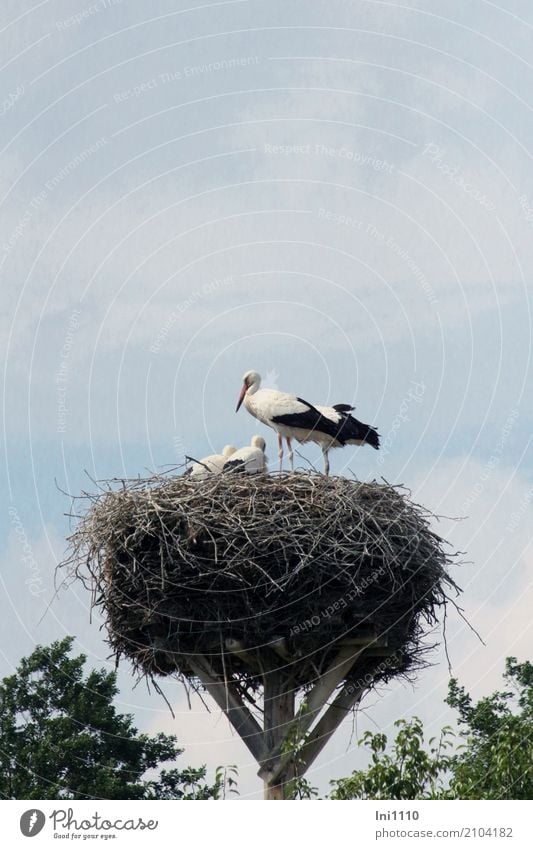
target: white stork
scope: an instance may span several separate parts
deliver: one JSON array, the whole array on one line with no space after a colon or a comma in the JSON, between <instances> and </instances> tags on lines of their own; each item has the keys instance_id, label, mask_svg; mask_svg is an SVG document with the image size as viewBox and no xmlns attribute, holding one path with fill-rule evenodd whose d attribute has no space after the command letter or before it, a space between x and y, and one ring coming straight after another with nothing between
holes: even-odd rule
<instances>
[{"instance_id":1,"label":"white stork","mask_svg":"<svg viewBox=\"0 0 533 849\"><path fill-rule=\"evenodd\" d=\"M196 481L204 480L213 475L221 474L225 463L237 450L234 445L226 445L223 449L221 454L213 454L194 462L192 467L185 473Z\"/></svg>"},{"instance_id":2,"label":"white stork","mask_svg":"<svg viewBox=\"0 0 533 849\"><path fill-rule=\"evenodd\" d=\"M266 444L264 438L258 435L252 437L250 445L237 450L231 456L224 464L223 468L223 472L244 472L248 474L262 473L266 472L268 459L265 455Z\"/></svg>"},{"instance_id":3,"label":"white stork","mask_svg":"<svg viewBox=\"0 0 533 849\"><path fill-rule=\"evenodd\" d=\"M243 401L248 412L256 418L276 431L278 435L278 454L281 472L283 453L283 438L286 439L291 467L293 470L293 455L291 439L295 438L300 443L313 442L320 445L323 454L325 475L329 475L329 462L328 453L330 449L348 444L362 445L369 444L375 449L379 449L379 436L376 429L359 421L351 415L352 407L346 404L336 404L331 407L315 406L297 396L274 390L260 388L261 376L254 370L245 373L236 411L238 411Z\"/></svg>"}]
</instances>

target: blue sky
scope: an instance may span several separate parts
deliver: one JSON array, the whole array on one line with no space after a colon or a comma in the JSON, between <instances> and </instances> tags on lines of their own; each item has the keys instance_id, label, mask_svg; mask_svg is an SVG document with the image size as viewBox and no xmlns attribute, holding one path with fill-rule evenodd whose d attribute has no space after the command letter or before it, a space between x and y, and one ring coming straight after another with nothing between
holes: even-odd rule
<instances>
[{"instance_id":1,"label":"blue sky","mask_svg":"<svg viewBox=\"0 0 533 849\"><path fill-rule=\"evenodd\" d=\"M85 472L96 478L135 474L217 450L226 442L245 443L258 428L245 412L233 413L243 371L256 367L270 384L320 403L353 402L361 419L377 424L387 444L382 453L350 448L332 455L333 472L402 483L444 518L438 527L467 555L455 578L466 587L462 606L487 643L482 647L460 619L450 615L449 634L453 669L478 696L495 688L506 655L530 656L533 483L531 472L531 277L533 261L532 63L533 12L527 2L450 2L437 14L431 2L283 2L159 3L149 9L139 1L11 3L1 10L0 257L3 305L0 317L3 375L2 605L1 675L34 646L72 632L94 665L111 664L97 618L89 623L88 596L79 585L60 593L41 622L68 530L69 493L91 486ZM120 672L122 706L134 712L141 728L174 730L192 763L239 763L242 795L259 792L252 763L223 720L187 706L178 686L167 683L167 693L182 712L174 723L157 697L133 685L126 665ZM388 728L398 715L418 713L436 727L450 719L442 704L449 672L438 651L434 667L421 675L414 690L400 683L391 685L358 717L358 728ZM348 723L326 749L311 777L323 787L358 764ZM319 465L319 450L307 445L301 454ZM271 457L275 457L274 435L266 432Z\"/></svg>"}]
</instances>

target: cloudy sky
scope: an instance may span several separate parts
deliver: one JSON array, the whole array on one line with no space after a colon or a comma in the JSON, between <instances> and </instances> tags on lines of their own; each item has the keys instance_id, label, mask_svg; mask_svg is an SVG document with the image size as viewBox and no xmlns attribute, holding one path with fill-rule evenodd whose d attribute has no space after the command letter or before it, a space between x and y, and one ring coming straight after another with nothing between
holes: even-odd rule
<instances>
[{"instance_id":1,"label":"cloudy sky","mask_svg":"<svg viewBox=\"0 0 533 849\"><path fill-rule=\"evenodd\" d=\"M385 444L381 453L349 448L332 456L333 473L406 484L414 497L444 517L437 528L465 555L454 576L464 589L461 604L485 645L450 611L447 645L454 672L478 697L497 687L505 656L532 657L531 598L533 502L531 361L533 238L533 10L527 0L452 0L438 7L429 0L298 0L195 2L4 0L0 14L1 71L0 110L0 224L3 481L2 491L0 675L8 674L31 647L72 633L92 665L112 667L98 616L89 622L89 596L76 584L54 598L54 569L65 551L70 493L91 487L90 479L143 473L249 439L258 428L244 411L233 413L243 371L255 367L269 385L292 391L316 403L355 402L360 417L379 426ZM178 711L174 721L159 696L134 685L127 663L120 669L120 708L133 713L141 729L175 731L191 764L238 763L242 798L254 798L262 791L249 755L223 719L194 702L191 712L178 685L166 681L165 692ZM356 719L356 737L369 727L390 731L397 716L421 715L433 732L451 718L443 702L449 672L441 649L413 687L398 682L366 699ZM315 764L310 779L322 789L360 764L349 719ZM317 449L307 445L300 453L311 462L320 463ZM267 432L270 457L275 457L274 434Z\"/></svg>"}]
</instances>

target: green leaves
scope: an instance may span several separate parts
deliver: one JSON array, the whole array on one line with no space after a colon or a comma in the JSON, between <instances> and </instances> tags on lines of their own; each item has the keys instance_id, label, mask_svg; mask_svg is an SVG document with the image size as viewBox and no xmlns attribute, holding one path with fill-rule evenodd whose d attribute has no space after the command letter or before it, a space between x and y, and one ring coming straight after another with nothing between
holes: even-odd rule
<instances>
[{"instance_id":1,"label":"green leaves","mask_svg":"<svg viewBox=\"0 0 533 849\"><path fill-rule=\"evenodd\" d=\"M445 792L444 779L450 767L451 759L445 752L452 744L453 732L448 728L443 729L437 743L433 737L429 742L429 749L424 748L424 732L421 720L415 717L409 721L401 719L395 722L398 731L390 753L386 752L388 740L386 734L367 731L359 743L371 751L371 764L367 770L357 770L347 778L332 782L334 789L329 798L336 799L427 799L442 798Z\"/></svg>"},{"instance_id":2,"label":"green leaves","mask_svg":"<svg viewBox=\"0 0 533 849\"><path fill-rule=\"evenodd\" d=\"M512 656L506 660L504 679L509 688L482 699L475 706L453 679L450 685L447 703L459 710L459 721L464 744L454 760L454 773L449 787L455 798L472 799L533 799L533 666L530 662L518 663Z\"/></svg>"},{"instance_id":3,"label":"green leaves","mask_svg":"<svg viewBox=\"0 0 533 849\"><path fill-rule=\"evenodd\" d=\"M357 770L349 777L332 782L334 788L330 799L533 799L533 665L529 662L517 663L516 658L507 658L504 680L508 687L476 702L454 678L450 681L447 703L457 711L459 731L457 735L450 727L443 728L438 738L431 738L426 745L421 721L415 717L409 721L401 719L394 724L399 729L389 753L387 735L366 731L359 743L371 752L370 765L366 770Z\"/></svg>"},{"instance_id":4,"label":"green leaves","mask_svg":"<svg viewBox=\"0 0 533 849\"><path fill-rule=\"evenodd\" d=\"M73 642L72 636L45 647L38 646L30 656L22 660L16 673L0 683L0 797L12 799L81 799L85 798L126 799L160 798L169 799L218 798L224 783L217 778L213 786L207 786L205 768L179 770L173 765L181 752L174 735L159 734L152 737L138 733L129 714L118 714L112 702L117 693L116 675L103 669L93 670L84 676L85 656L69 657ZM146 772L164 764L173 767L150 781L143 778Z\"/></svg>"}]
</instances>

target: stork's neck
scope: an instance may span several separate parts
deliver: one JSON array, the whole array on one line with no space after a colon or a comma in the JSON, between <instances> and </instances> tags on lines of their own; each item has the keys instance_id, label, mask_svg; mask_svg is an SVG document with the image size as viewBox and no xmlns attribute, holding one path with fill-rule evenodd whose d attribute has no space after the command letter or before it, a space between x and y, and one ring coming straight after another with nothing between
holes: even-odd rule
<instances>
[{"instance_id":1,"label":"stork's neck","mask_svg":"<svg viewBox=\"0 0 533 849\"><path fill-rule=\"evenodd\" d=\"M261 380L257 380L252 383L247 391L247 397L256 393L260 387Z\"/></svg>"}]
</instances>

